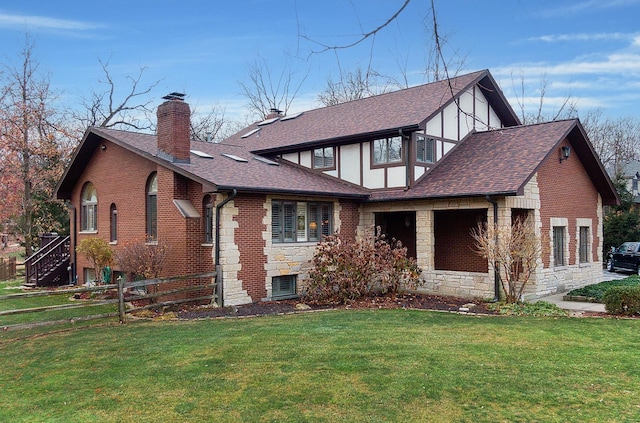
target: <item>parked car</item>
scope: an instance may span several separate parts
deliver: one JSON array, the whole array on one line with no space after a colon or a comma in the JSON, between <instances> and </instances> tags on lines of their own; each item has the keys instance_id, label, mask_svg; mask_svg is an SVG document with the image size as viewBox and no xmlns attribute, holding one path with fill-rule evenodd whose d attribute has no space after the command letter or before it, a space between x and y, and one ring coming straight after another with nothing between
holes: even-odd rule
<instances>
[{"instance_id":1,"label":"parked car","mask_svg":"<svg viewBox=\"0 0 640 423\"><path fill-rule=\"evenodd\" d=\"M609 253L607 263L607 270L611 272L619 271L632 272L640 275L640 242L625 242L616 249Z\"/></svg>"}]
</instances>

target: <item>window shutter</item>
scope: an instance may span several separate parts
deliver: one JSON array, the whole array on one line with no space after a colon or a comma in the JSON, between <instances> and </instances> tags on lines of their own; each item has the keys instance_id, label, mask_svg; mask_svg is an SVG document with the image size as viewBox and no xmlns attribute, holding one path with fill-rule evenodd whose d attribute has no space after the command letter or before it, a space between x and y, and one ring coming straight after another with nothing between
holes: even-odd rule
<instances>
[{"instance_id":1,"label":"window shutter","mask_svg":"<svg viewBox=\"0 0 640 423\"><path fill-rule=\"evenodd\" d=\"M283 232L282 221L283 217L282 208L282 203L277 201L272 201L272 242L283 242Z\"/></svg>"},{"instance_id":2,"label":"window shutter","mask_svg":"<svg viewBox=\"0 0 640 423\"><path fill-rule=\"evenodd\" d=\"M296 240L295 235L296 209L295 203L287 202L283 204L283 216L284 242L293 242Z\"/></svg>"}]
</instances>

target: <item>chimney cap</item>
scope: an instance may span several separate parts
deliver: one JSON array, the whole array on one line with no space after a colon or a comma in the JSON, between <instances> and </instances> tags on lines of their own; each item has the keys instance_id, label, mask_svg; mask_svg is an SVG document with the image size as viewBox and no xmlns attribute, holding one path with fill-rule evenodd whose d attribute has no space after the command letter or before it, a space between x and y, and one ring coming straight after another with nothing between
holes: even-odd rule
<instances>
[{"instance_id":1,"label":"chimney cap","mask_svg":"<svg viewBox=\"0 0 640 423\"><path fill-rule=\"evenodd\" d=\"M165 100L180 100L180 101L184 100L185 94L183 93L176 92L172 92L167 95L163 97L161 97Z\"/></svg>"}]
</instances>

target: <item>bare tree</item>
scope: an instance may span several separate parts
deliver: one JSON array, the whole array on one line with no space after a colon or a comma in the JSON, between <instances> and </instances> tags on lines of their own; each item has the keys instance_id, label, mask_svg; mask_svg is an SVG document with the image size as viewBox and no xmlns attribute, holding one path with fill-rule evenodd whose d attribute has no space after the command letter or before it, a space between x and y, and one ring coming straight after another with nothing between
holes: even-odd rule
<instances>
[{"instance_id":1,"label":"bare tree","mask_svg":"<svg viewBox=\"0 0 640 423\"><path fill-rule=\"evenodd\" d=\"M195 140L206 142L218 142L222 140L228 135L225 127L229 126L229 122L225 117L225 108L217 105L213 105L207 114L202 114L198 113L197 106L192 107L191 114L191 138Z\"/></svg>"},{"instance_id":2,"label":"bare tree","mask_svg":"<svg viewBox=\"0 0 640 423\"><path fill-rule=\"evenodd\" d=\"M589 138L603 165L608 170L612 177L618 176L622 171L625 164L633 160L640 160L640 120L631 116L614 119L604 117L602 109L597 109L587 112L581 120Z\"/></svg>"},{"instance_id":3,"label":"bare tree","mask_svg":"<svg viewBox=\"0 0 640 423\"><path fill-rule=\"evenodd\" d=\"M382 78L377 72L370 70L364 71L359 66L354 72L340 73L339 80L335 81L330 78L327 81L327 85L323 92L318 95L318 100L325 106L329 106L360 99L375 95L384 93L389 91L391 87L389 83Z\"/></svg>"},{"instance_id":4,"label":"bare tree","mask_svg":"<svg viewBox=\"0 0 640 423\"><path fill-rule=\"evenodd\" d=\"M258 56L253 63L247 64L248 82L239 82L243 95L249 100L249 111L260 119L265 119L269 114L271 110L278 110L286 114L302 85L308 76L308 71L298 82L294 81L295 72L293 70L289 60L284 60L282 69L278 75L270 66L266 59Z\"/></svg>"},{"instance_id":5,"label":"bare tree","mask_svg":"<svg viewBox=\"0 0 640 423\"><path fill-rule=\"evenodd\" d=\"M108 67L110 62L99 60L104 76L104 80L98 80L100 84L107 85L103 91L92 91L90 98L82 100L84 114L80 115L75 112L74 117L81 122L83 128L94 126L110 128L119 128L141 130L154 130L153 119L154 112L151 107L152 102L148 94L159 84L160 80L140 88L140 84L146 68L141 68L137 76L126 76L129 85L128 89L123 95L119 95L117 91L118 86Z\"/></svg>"},{"instance_id":6,"label":"bare tree","mask_svg":"<svg viewBox=\"0 0 640 423\"><path fill-rule=\"evenodd\" d=\"M506 303L520 302L526 286L536 270L541 253L541 240L535 233L532 219L516 219L511 226L500 226L493 224L479 224L477 228L472 230L471 234L475 241L475 252L486 259L498 273Z\"/></svg>"},{"instance_id":7,"label":"bare tree","mask_svg":"<svg viewBox=\"0 0 640 423\"><path fill-rule=\"evenodd\" d=\"M0 158L0 168L3 174L3 205L0 217L3 221L12 219L15 233L22 239L27 255L32 253L35 241L41 232L64 229L64 219L58 219L63 212L63 205L52 201L52 190L63 171L70 152L69 135L62 123L62 119L52 105L56 95L51 91L48 76L39 73L39 63L33 56L35 45L26 34L23 48L19 56L20 62L15 66L5 65L6 74L1 88L0 123L2 130L0 137L3 154ZM7 180L6 175L14 176Z\"/></svg>"},{"instance_id":8,"label":"bare tree","mask_svg":"<svg viewBox=\"0 0 640 423\"><path fill-rule=\"evenodd\" d=\"M553 112L546 108L548 79L546 73L541 76L538 90L538 94L534 97L527 95L527 91L525 85L525 78L523 73L520 74L519 81L519 88L516 88L515 78L512 72L511 77L513 90L516 95L516 102L520 111L520 117L523 124L532 124L553 121L560 119L574 118L577 114L576 102L569 93L562 99L560 105L556 107ZM529 104L535 106L535 110L531 110L526 106Z\"/></svg>"}]
</instances>

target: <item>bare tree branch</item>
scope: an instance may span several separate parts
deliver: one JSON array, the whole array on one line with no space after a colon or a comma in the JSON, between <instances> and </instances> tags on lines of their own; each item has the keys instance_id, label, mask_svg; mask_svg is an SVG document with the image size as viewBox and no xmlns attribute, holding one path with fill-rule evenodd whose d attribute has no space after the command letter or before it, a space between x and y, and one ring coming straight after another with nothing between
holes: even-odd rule
<instances>
[{"instance_id":1,"label":"bare tree branch","mask_svg":"<svg viewBox=\"0 0 640 423\"><path fill-rule=\"evenodd\" d=\"M390 24L401 14L403 10L407 7L411 0L405 0L402 6L385 22L374 29L368 32L361 34L360 38L353 42L348 44L336 46L332 46L321 43L305 35L300 35L300 37L320 46L322 50L314 52L317 54L325 52L331 50L336 50L347 49L355 46L361 43L371 37L376 35L380 31L386 27Z\"/></svg>"}]
</instances>

